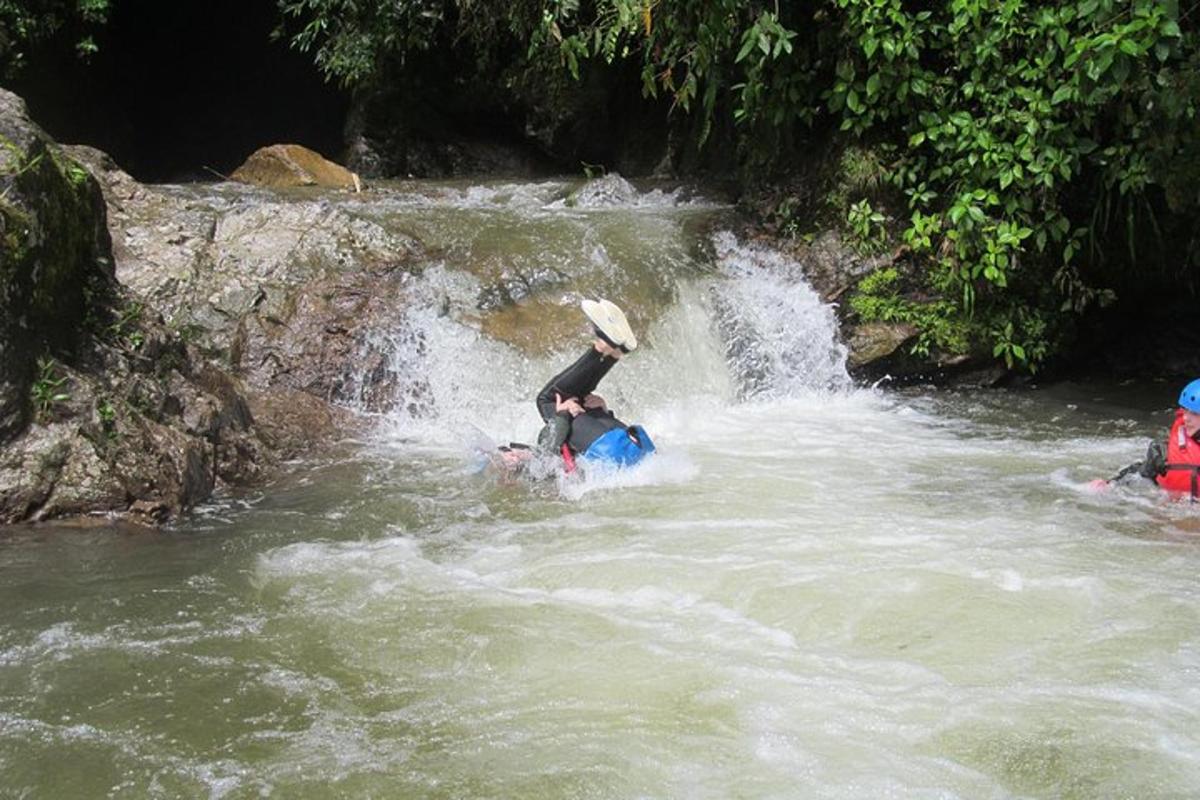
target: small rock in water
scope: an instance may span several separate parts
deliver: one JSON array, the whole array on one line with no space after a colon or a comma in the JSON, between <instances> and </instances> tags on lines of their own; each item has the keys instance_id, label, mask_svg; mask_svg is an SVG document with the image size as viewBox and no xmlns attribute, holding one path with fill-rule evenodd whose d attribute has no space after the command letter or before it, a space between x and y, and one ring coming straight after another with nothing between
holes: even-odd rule
<instances>
[{"instance_id":1,"label":"small rock in water","mask_svg":"<svg viewBox=\"0 0 1200 800\"><path fill-rule=\"evenodd\" d=\"M616 173L611 173L602 177L591 180L567 198L566 205L573 207L592 208L625 205L632 203L638 194L637 190L626 180Z\"/></svg>"}]
</instances>

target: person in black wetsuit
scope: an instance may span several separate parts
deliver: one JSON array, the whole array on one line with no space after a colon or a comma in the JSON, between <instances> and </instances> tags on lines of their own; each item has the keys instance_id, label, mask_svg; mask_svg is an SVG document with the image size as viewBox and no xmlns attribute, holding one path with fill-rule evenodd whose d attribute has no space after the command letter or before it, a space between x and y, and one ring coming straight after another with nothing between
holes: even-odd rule
<instances>
[{"instance_id":1,"label":"person in black wetsuit","mask_svg":"<svg viewBox=\"0 0 1200 800\"><path fill-rule=\"evenodd\" d=\"M620 359L624 353L598 336L589 349L573 364L550 380L539 393L536 400L539 413L546 424L538 438L539 447L556 453L564 442L576 453L583 453L598 438L616 427L627 428L608 410L602 398L593 393L600 381Z\"/></svg>"},{"instance_id":2,"label":"person in black wetsuit","mask_svg":"<svg viewBox=\"0 0 1200 800\"><path fill-rule=\"evenodd\" d=\"M603 399L594 393L600 381L622 357L636 347L636 340L619 308L607 301L584 301L583 308L594 324L596 337L587 351L571 365L551 379L537 395L537 408L545 424L538 438L538 447L549 453L558 453L565 443L571 452L622 465L633 464L655 447L640 426L628 426L608 410Z\"/></svg>"}]
</instances>

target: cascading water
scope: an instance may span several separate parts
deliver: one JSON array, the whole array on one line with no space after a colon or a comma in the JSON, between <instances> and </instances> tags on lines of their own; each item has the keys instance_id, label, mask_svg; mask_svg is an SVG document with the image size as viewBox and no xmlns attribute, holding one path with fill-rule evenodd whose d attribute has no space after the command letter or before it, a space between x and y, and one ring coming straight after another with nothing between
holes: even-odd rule
<instances>
[{"instance_id":1,"label":"cascading water","mask_svg":"<svg viewBox=\"0 0 1200 800\"><path fill-rule=\"evenodd\" d=\"M580 299L601 294L619 299L633 317L648 325L641 338L648 345L624 362L603 390L616 392L612 406L638 413L681 411L701 398L728 404L735 399L783 398L806 392L848 391L852 385L845 368L846 348L838 341L835 315L806 283L799 265L766 248L742 246L730 232L714 233L708 246L679 247L679 222L670 217L681 208L712 208L657 191L644 195L613 175L566 204L544 185L537 194L512 187L483 191L478 186L448 198L451 208L483 208L504 215L514 247L506 252L490 244L488 257L504 269L479 275L440 261L413 281L410 312L390 338L366 344L371 350L392 346L385 384L395 389L392 431L410 437L419 429L436 438L467 426L484 427L495 440L527 437L541 423L532 413L532 398L544 381L588 346L587 323L578 309ZM543 249L526 250L522 227L539 228L548 213L561 226L563 214L576 230L547 263ZM528 328L513 345L489 338L479 314L519 316ZM631 258L611 255L606 233L633 228L640 248ZM464 245L454 230L445 244L462 261L478 264L473 242ZM541 338L530 353L519 345L522 335ZM350 386L370 386L378 375L348 379ZM523 316L495 298L533 307ZM554 309L551 324L535 316L538 309ZM511 425L508 435L495 428Z\"/></svg>"},{"instance_id":2,"label":"cascading water","mask_svg":"<svg viewBox=\"0 0 1200 800\"><path fill-rule=\"evenodd\" d=\"M572 202L565 182L500 186L408 185L371 200L339 200L388 227L431 243L439 256L412 279L410 311L392 339L377 342L398 401L366 446L348 446L339 459L309 463L259 496L216 503L164 537L41 530L4 540L0 549L0 769L13 796L562 798L1191 797L1200 783L1200 599L1196 512L1139 487L1089 495L1084 481L1139 456L1166 417L1131 387L1067 386L1037 393L878 392L850 388L829 311L794 276L797 266L719 233L721 208L616 187L595 204ZM601 294L625 305L643 343L600 386L613 409L652 431L661 453L631 472L542 489L464 471L470 437L530 440L539 426L531 396L589 341L577 299Z\"/></svg>"},{"instance_id":3,"label":"cascading water","mask_svg":"<svg viewBox=\"0 0 1200 800\"><path fill-rule=\"evenodd\" d=\"M721 272L729 278L712 289L719 309L718 324L725 333L727 358L744 398L788 397L807 390L847 390L852 385L845 366L848 351L837 339L837 322L831 308L824 304L803 278L798 265L771 250L740 246L731 234L718 234L715 241Z\"/></svg>"}]
</instances>

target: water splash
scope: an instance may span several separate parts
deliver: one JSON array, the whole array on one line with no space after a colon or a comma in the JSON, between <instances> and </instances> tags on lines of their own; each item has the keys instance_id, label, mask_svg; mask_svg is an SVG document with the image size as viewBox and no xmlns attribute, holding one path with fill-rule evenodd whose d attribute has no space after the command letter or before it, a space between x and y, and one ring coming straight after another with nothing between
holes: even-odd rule
<instances>
[{"instance_id":1,"label":"water splash","mask_svg":"<svg viewBox=\"0 0 1200 800\"><path fill-rule=\"evenodd\" d=\"M727 361L744 399L787 397L810 391L845 391L853 385L845 367L848 350L838 339L838 326L832 306L823 302L803 278L800 265L780 253L763 247L740 244L732 234L724 231L712 237L720 272L726 278L712 287L718 326L725 340Z\"/></svg>"},{"instance_id":2,"label":"water splash","mask_svg":"<svg viewBox=\"0 0 1200 800\"><path fill-rule=\"evenodd\" d=\"M550 353L530 352L517 337L507 343L488 335L495 312L486 302L489 287L544 255L520 249L518 238L489 240L487 255L505 268L489 276L467 268L453 252L410 280L406 313L393 330L363 342L365 373L345 377L342 395L347 403L360 410L382 413L382 441L427 453L477 452L480 435L493 442L533 442L541 425L532 399L543 382L577 357L588 336L581 316L578 331L568 325L579 297L591 294L597 279L630 289L627 310L643 324L642 346L607 377L600 390L623 421L653 424L656 419L700 419L701 409L726 409L739 400L780 398L847 390L851 383L845 369L846 348L837 341L835 316L804 280L800 266L775 251L742 245L729 233L716 235L707 258L702 247L683 248L680 221L645 210L636 212L614 233L612 220L580 219L578 213L562 210L563 224L577 231L570 249L557 257L564 283L548 287L528 286L528 297L505 300L501 313L512 312L511 326L540 326L540 335L555 344ZM615 258L611 250L626 238L637 243L646 256ZM652 469L642 476L654 483L665 477ZM485 192L476 187L463 190L479 200ZM598 478L587 485L602 488L611 482ZM652 193L627 197L633 205ZM549 191L543 184L532 195ZM472 249L463 258L478 257Z\"/></svg>"}]
</instances>

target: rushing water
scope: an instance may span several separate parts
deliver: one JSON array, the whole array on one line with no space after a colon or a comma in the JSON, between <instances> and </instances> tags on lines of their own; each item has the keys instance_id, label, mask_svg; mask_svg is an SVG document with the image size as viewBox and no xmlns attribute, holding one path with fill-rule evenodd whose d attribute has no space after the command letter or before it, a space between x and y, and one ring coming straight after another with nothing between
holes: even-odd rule
<instances>
[{"instance_id":1,"label":"rushing water","mask_svg":"<svg viewBox=\"0 0 1200 800\"><path fill-rule=\"evenodd\" d=\"M849 385L830 313L806 287L785 281L791 266L717 232L722 209L655 193L592 209L564 205L561 184L504 187L406 186L361 208L442 248L414 283L414 310L391 342L398 374L422 373L368 441L347 442L261 493L214 502L166 534L26 528L0 538L0 797L825 798L1193 798L1200 789L1200 523L1191 505L1169 503L1145 486L1093 495L1085 482L1135 458L1165 426L1172 387L1065 386L1022 392L888 392ZM628 305L645 344L609 375L600 389L624 418L646 424L661 452L635 471L529 484L478 471L480 443L533 438L539 425L530 396L587 341L574 302L594 291ZM517 291L516 305L488 298Z\"/></svg>"}]
</instances>

